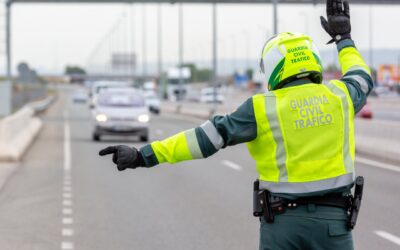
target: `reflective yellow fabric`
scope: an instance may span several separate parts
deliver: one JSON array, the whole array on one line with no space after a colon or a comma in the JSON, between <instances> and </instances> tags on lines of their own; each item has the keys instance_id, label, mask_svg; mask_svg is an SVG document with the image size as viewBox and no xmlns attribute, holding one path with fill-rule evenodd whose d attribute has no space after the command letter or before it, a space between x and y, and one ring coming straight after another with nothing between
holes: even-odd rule
<instances>
[{"instance_id":1,"label":"reflective yellow fabric","mask_svg":"<svg viewBox=\"0 0 400 250\"><path fill-rule=\"evenodd\" d=\"M362 57L358 51L355 47L349 47L342 49L339 54L339 59L342 70L343 75L345 75L348 71L357 69L361 69L365 71L369 74L371 74L370 68L368 67ZM354 65L357 65L357 68L354 68Z\"/></svg>"},{"instance_id":2,"label":"reflective yellow fabric","mask_svg":"<svg viewBox=\"0 0 400 250\"><path fill-rule=\"evenodd\" d=\"M350 98L345 86L340 82L331 82L343 96L337 94L325 85L319 84L306 84L294 87L281 89L262 95L256 96L252 99L258 127L258 138L248 144L249 151L257 163L257 168L261 181L281 183L306 183L335 178L353 172L353 162L346 166L345 161L346 151L351 153L351 161L354 161L354 145L353 122L354 112ZM277 163L277 159L284 159L284 163ZM279 144L283 144L283 150L279 150ZM326 189L331 187L321 187L321 190Z\"/></svg>"},{"instance_id":3,"label":"reflective yellow fabric","mask_svg":"<svg viewBox=\"0 0 400 250\"><path fill-rule=\"evenodd\" d=\"M279 170L276 163L276 158L274 154L267 152L275 152L277 147L275 142L266 116L265 105L265 100L267 97L262 94L253 96L253 103L254 113L256 118L257 124L257 138L253 141L247 144L250 153L255 160L258 173L262 176L265 176L266 180L275 182L279 181ZM269 98L274 98L270 96Z\"/></svg>"},{"instance_id":4,"label":"reflective yellow fabric","mask_svg":"<svg viewBox=\"0 0 400 250\"><path fill-rule=\"evenodd\" d=\"M172 163L176 163L182 161L188 160L192 160L193 158L191 154L190 149L188 145L185 132L182 132L177 134L162 141L154 141L151 146L156 156L158 161L160 164L165 162Z\"/></svg>"},{"instance_id":5,"label":"reflective yellow fabric","mask_svg":"<svg viewBox=\"0 0 400 250\"><path fill-rule=\"evenodd\" d=\"M338 80L335 80L330 82L332 84L341 89L342 93L344 93L346 98L349 105L348 109L349 121L349 138L348 136L349 149L353 165L353 169L354 168L355 154L355 147L354 126L354 119L355 115L353 102L351 98L347 88L344 83Z\"/></svg>"}]
</instances>

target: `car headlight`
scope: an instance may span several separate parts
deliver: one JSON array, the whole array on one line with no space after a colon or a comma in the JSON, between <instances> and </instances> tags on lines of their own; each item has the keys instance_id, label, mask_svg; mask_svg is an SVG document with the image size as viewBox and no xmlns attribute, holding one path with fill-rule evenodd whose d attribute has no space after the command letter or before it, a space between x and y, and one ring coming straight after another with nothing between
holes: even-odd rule
<instances>
[{"instance_id":1,"label":"car headlight","mask_svg":"<svg viewBox=\"0 0 400 250\"><path fill-rule=\"evenodd\" d=\"M143 114L139 116L138 119L139 122L145 123L149 121L149 115L145 114Z\"/></svg>"},{"instance_id":2,"label":"car headlight","mask_svg":"<svg viewBox=\"0 0 400 250\"><path fill-rule=\"evenodd\" d=\"M96 116L96 120L99 122L106 122L108 118L107 117L107 116L103 114L99 114L97 115Z\"/></svg>"}]
</instances>

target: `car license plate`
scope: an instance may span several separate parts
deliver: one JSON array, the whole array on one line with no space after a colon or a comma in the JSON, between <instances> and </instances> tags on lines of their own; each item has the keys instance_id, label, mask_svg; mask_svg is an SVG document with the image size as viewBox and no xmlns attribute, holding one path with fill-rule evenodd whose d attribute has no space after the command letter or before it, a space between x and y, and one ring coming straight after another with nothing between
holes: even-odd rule
<instances>
[{"instance_id":1,"label":"car license plate","mask_svg":"<svg viewBox=\"0 0 400 250\"><path fill-rule=\"evenodd\" d=\"M132 129L128 126L121 125L117 125L113 127L115 131L128 131Z\"/></svg>"}]
</instances>

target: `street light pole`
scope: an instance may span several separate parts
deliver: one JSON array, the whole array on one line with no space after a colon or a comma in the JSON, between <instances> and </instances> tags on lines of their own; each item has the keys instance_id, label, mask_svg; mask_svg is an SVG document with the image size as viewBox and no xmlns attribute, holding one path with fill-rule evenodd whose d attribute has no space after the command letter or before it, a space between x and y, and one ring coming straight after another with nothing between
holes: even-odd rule
<instances>
[{"instance_id":1,"label":"street light pole","mask_svg":"<svg viewBox=\"0 0 400 250\"><path fill-rule=\"evenodd\" d=\"M372 71L373 69L374 60L373 55L373 25L372 18L373 20L372 9L372 5L370 5L369 8L369 51L370 67Z\"/></svg>"},{"instance_id":2,"label":"street light pole","mask_svg":"<svg viewBox=\"0 0 400 250\"><path fill-rule=\"evenodd\" d=\"M11 7L7 2L6 5L6 54L7 76L8 81L11 82L12 75L11 48Z\"/></svg>"},{"instance_id":3,"label":"street light pole","mask_svg":"<svg viewBox=\"0 0 400 250\"><path fill-rule=\"evenodd\" d=\"M6 116L10 114L12 109L12 93L11 89L12 83L12 72L11 49L11 5L6 0L6 7L5 5L6 11L6 62L7 70L6 74L7 78L6 82L1 84L0 86L1 90L1 95L0 102L1 100L0 109L0 116Z\"/></svg>"},{"instance_id":4,"label":"street light pole","mask_svg":"<svg viewBox=\"0 0 400 250\"><path fill-rule=\"evenodd\" d=\"M179 48L178 47L179 53L179 63L178 67L179 71L179 88L178 95L177 99L181 102L183 99L183 84L184 84L183 80L183 76L182 72L183 68L183 48L184 44L183 29L183 10L182 3L179 3L178 14L179 18L178 23L178 40L179 40L178 44Z\"/></svg>"},{"instance_id":5,"label":"street light pole","mask_svg":"<svg viewBox=\"0 0 400 250\"><path fill-rule=\"evenodd\" d=\"M217 68L217 38L217 6L215 2L214 1L212 8L213 15L212 20L213 40L212 44L213 48L213 73L212 77L213 85L213 115L216 111L217 107Z\"/></svg>"},{"instance_id":6,"label":"street light pole","mask_svg":"<svg viewBox=\"0 0 400 250\"><path fill-rule=\"evenodd\" d=\"M278 4L279 0L273 0L273 28L274 34L278 34Z\"/></svg>"},{"instance_id":7,"label":"street light pole","mask_svg":"<svg viewBox=\"0 0 400 250\"><path fill-rule=\"evenodd\" d=\"M232 34L231 36L232 48L232 62L234 73L235 73L237 69L236 60L236 40L235 35Z\"/></svg>"},{"instance_id":8,"label":"street light pole","mask_svg":"<svg viewBox=\"0 0 400 250\"><path fill-rule=\"evenodd\" d=\"M243 35L245 43L246 51L246 57L245 55L246 62L245 71L247 71L250 67L250 62L249 64L250 56L250 43L251 39L250 34L248 31L243 31Z\"/></svg>"},{"instance_id":9,"label":"street light pole","mask_svg":"<svg viewBox=\"0 0 400 250\"><path fill-rule=\"evenodd\" d=\"M158 16L158 73L159 79L161 79L162 71L162 13L161 4L158 4L158 10L157 8Z\"/></svg>"},{"instance_id":10,"label":"street light pole","mask_svg":"<svg viewBox=\"0 0 400 250\"><path fill-rule=\"evenodd\" d=\"M147 64L146 66L147 61L147 57L146 48L147 50L146 41L147 43L146 34L146 8L145 4L143 4L142 8L142 59L143 81L146 77L147 75Z\"/></svg>"}]
</instances>

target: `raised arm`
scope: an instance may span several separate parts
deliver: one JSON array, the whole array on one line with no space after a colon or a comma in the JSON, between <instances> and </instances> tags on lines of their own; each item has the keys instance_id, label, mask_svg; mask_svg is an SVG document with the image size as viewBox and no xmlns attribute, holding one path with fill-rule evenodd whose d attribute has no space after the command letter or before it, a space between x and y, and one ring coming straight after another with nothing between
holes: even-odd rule
<instances>
[{"instance_id":1,"label":"raised arm","mask_svg":"<svg viewBox=\"0 0 400 250\"><path fill-rule=\"evenodd\" d=\"M347 39L338 43L339 59L343 75L341 80L345 83L347 87L353 102L355 113L359 112L365 104L368 96L373 88L374 84L371 76L371 72L369 68L356 48L353 41L349 39Z\"/></svg>"},{"instance_id":2,"label":"raised arm","mask_svg":"<svg viewBox=\"0 0 400 250\"><path fill-rule=\"evenodd\" d=\"M362 57L356 48L354 43L351 39L351 32L350 11L349 2L340 0L327 0L327 19L321 16L321 23L323 28L332 38L328 43L328 44L336 42L339 53L339 59L343 75L342 81L345 83L352 99L355 113L359 112L366 102L366 100L373 87L373 81L369 67L367 66Z\"/></svg>"}]
</instances>

